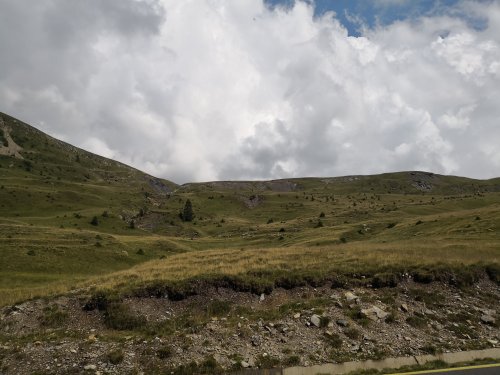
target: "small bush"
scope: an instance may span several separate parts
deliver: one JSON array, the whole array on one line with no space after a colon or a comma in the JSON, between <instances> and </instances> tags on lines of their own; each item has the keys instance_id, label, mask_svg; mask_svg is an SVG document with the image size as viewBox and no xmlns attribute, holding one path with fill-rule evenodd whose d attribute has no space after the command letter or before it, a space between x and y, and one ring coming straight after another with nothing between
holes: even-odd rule
<instances>
[{"instance_id":1,"label":"small bush","mask_svg":"<svg viewBox=\"0 0 500 375\"><path fill-rule=\"evenodd\" d=\"M421 350L425 353L433 355L437 354L437 348L433 345L429 344L422 347Z\"/></svg>"},{"instance_id":2,"label":"small bush","mask_svg":"<svg viewBox=\"0 0 500 375\"><path fill-rule=\"evenodd\" d=\"M339 335L335 333L334 333L330 335L326 334L323 336L325 341L327 342L329 346L336 349L340 348L342 345L343 341Z\"/></svg>"},{"instance_id":3,"label":"small bush","mask_svg":"<svg viewBox=\"0 0 500 375\"><path fill-rule=\"evenodd\" d=\"M161 359L166 359L170 357L173 353L173 351L171 347L167 345L164 345L157 350L157 356Z\"/></svg>"},{"instance_id":4,"label":"small bush","mask_svg":"<svg viewBox=\"0 0 500 375\"><path fill-rule=\"evenodd\" d=\"M145 255L145 253L143 249L141 248L137 250L136 254L139 255Z\"/></svg>"},{"instance_id":5,"label":"small bush","mask_svg":"<svg viewBox=\"0 0 500 375\"><path fill-rule=\"evenodd\" d=\"M44 313L42 317L40 322L42 326L51 327L60 327L68 318L68 313L61 311L57 305L51 305L43 309Z\"/></svg>"},{"instance_id":6,"label":"small bush","mask_svg":"<svg viewBox=\"0 0 500 375\"><path fill-rule=\"evenodd\" d=\"M274 222L274 221L271 217L269 220L268 218L267 224L270 224Z\"/></svg>"},{"instance_id":7,"label":"small bush","mask_svg":"<svg viewBox=\"0 0 500 375\"><path fill-rule=\"evenodd\" d=\"M351 339L356 340L360 338L361 338L361 332L357 329L353 327L349 328L347 328L344 332L345 335Z\"/></svg>"},{"instance_id":8,"label":"small bush","mask_svg":"<svg viewBox=\"0 0 500 375\"><path fill-rule=\"evenodd\" d=\"M372 286L375 288L392 287L396 287L399 281L397 276L393 273L379 273L381 274L376 274L373 278L372 282Z\"/></svg>"},{"instance_id":9,"label":"small bush","mask_svg":"<svg viewBox=\"0 0 500 375\"><path fill-rule=\"evenodd\" d=\"M268 355L267 356L259 355L257 358L256 363L259 368L267 369L276 367L280 365L280 360L272 356Z\"/></svg>"},{"instance_id":10,"label":"small bush","mask_svg":"<svg viewBox=\"0 0 500 375\"><path fill-rule=\"evenodd\" d=\"M321 212L319 216L320 218L324 218L325 217L325 213L323 212Z\"/></svg>"},{"instance_id":11,"label":"small bush","mask_svg":"<svg viewBox=\"0 0 500 375\"><path fill-rule=\"evenodd\" d=\"M325 328L323 327L327 327L330 322L330 318L325 316L321 316L320 319L320 327Z\"/></svg>"},{"instance_id":12,"label":"small bush","mask_svg":"<svg viewBox=\"0 0 500 375\"><path fill-rule=\"evenodd\" d=\"M386 228L389 229L390 229L396 226L398 224L396 223L389 223Z\"/></svg>"},{"instance_id":13,"label":"small bush","mask_svg":"<svg viewBox=\"0 0 500 375\"><path fill-rule=\"evenodd\" d=\"M207 314L210 316L218 316L227 315L231 310L231 302L227 301L217 300L213 300L215 301L210 302L208 306L207 307Z\"/></svg>"},{"instance_id":14,"label":"small bush","mask_svg":"<svg viewBox=\"0 0 500 375\"><path fill-rule=\"evenodd\" d=\"M97 216L94 216L91 221L90 224L94 226L98 226L99 224L99 222Z\"/></svg>"},{"instance_id":15,"label":"small bush","mask_svg":"<svg viewBox=\"0 0 500 375\"><path fill-rule=\"evenodd\" d=\"M122 350L120 349L116 349L111 351L107 354L107 358L110 363L114 365L116 365L122 362L124 358L124 354Z\"/></svg>"},{"instance_id":16,"label":"small bush","mask_svg":"<svg viewBox=\"0 0 500 375\"><path fill-rule=\"evenodd\" d=\"M126 306L120 303L113 303L108 305L104 313L104 322L107 327L112 329L119 330L131 330L143 327L145 325L146 321L144 317L140 315L133 315Z\"/></svg>"},{"instance_id":17,"label":"small bush","mask_svg":"<svg viewBox=\"0 0 500 375\"><path fill-rule=\"evenodd\" d=\"M33 249L29 249L31 250L28 250L27 255L31 256L35 256L36 254L34 250Z\"/></svg>"},{"instance_id":18,"label":"small bush","mask_svg":"<svg viewBox=\"0 0 500 375\"><path fill-rule=\"evenodd\" d=\"M419 329L423 328L427 326L427 321L425 318L418 316L411 316L407 318L406 321L409 325L415 328L419 328Z\"/></svg>"},{"instance_id":19,"label":"small bush","mask_svg":"<svg viewBox=\"0 0 500 375\"><path fill-rule=\"evenodd\" d=\"M296 366L300 365L300 357L296 355L292 355L284 359L283 364L283 365L288 366Z\"/></svg>"},{"instance_id":20,"label":"small bush","mask_svg":"<svg viewBox=\"0 0 500 375\"><path fill-rule=\"evenodd\" d=\"M83 308L83 310L87 311L91 311L97 309L100 311L105 311L110 302L105 292L99 291L98 291L86 302Z\"/></svg>"}]
</instances>

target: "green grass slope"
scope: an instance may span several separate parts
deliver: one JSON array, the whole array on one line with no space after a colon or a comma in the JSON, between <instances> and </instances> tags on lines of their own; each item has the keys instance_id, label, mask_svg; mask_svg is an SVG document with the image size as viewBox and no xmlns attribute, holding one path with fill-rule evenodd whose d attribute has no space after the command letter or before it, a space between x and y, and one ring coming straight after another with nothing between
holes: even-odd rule
<instances>
[{"instance_id":1,"label":"green grass slope","mask_svg":"<svg viewBox=\"0 0 500 375\"><path fill-rule=\"evenodd\" d=\"M215 274L246 274L249 270L290 272L294 273L315 269L323 273L368 268L390 264L419 266L425 263L463 264L478 263L497 264L500 253L500 179L480 180L421 172L402 172L368 176L350 176L330 178L306 178L266 181L224 181L178 185L146 174L120 163L87 152L55 139L14 118L0 113L0 299L3 304L34 296L60 292L86 285L119 285ZM183 222L178 215L187 199L192 200L195 217L192 222Z\"/></svg>"}]
</instances>

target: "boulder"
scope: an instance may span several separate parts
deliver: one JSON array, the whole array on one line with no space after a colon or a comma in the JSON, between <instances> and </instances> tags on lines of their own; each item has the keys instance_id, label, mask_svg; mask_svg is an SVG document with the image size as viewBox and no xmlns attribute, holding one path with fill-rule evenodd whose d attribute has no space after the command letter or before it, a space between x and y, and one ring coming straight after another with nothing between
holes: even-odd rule
<instances>
[{"instance_id":1,"label":"boulder","mask_svg":"<svg viewBox=\"0 0 500 375\"><path fill-rule=\"evenodd\" d=\"M374 321L382 320L386 318L389 314L376 306L369 307L371 308L361 310L361 315Z\"/></svg>"},{"instance_id":2,"label":"boulder","mask_svg":"<svg viewBox=\"0 0 500 375\"><path fill-rule=\"evenodd\" d=\"M495 322L495 318L490 315L485 314L480 317L482 323L487 324L494 325L496 321Z\"/></svg>"},{"instance_id":3,"label":"boulder","mask_svg":"<svg viewBox=\"0 0 500 375\"><path fill-rule=\"evenodd\" d=\"M320 327L321 321L320 317L317 315L315 314L311 316L310 321L314 326L319 327Z\"/></svg>"},{"instance_id":4,"label":"boulder","mask_svg":"<svg viewBox=\"0 0 500 375\"><path fill-rule=\"evenodd\" d=\"M350 302L355 301L359 299L360 298L353 293L349 291L345 293L344 296L345 297L347 302Z\"/></svg>"}]
</instances>

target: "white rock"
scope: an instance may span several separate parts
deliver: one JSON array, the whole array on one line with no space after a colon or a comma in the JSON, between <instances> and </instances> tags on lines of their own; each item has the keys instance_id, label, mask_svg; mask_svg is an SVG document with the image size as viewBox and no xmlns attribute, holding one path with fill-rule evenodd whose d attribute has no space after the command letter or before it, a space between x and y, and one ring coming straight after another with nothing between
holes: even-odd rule
<instances>
[{"instance_id":1,"label":"white rock","mask_svg":"<svg viewBox=\"0 0 500 375\"><path fill-rule=\"evenodd\" d=\"M321 321L319 316L315 314L311 316L310 321L314 326L319 327L320 327Z\"/></svg>"}]
</instances>

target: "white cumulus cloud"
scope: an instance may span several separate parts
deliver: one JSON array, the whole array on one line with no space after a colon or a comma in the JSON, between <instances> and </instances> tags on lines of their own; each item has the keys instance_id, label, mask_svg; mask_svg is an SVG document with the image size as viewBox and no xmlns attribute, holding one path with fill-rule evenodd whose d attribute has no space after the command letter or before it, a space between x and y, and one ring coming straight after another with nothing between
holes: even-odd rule
<instances>
[{"instance_id":1,"label":"white cumulus cloud","mask_svg":"<svg viewBox=\"0 0 500 375\"><path fill-rule=\"evenodd\" d=\"M76 145L132 165L153 174L179 182L224 179L250 179L321 175L325 176L419 169L483 178L498 176L500 128L500 2L463 1L447 13L400 21L371 29L364 27L362 37L351 37L331 12L314 18L313 3L297 1L289 8L269 8L260 0L144 0L38 1L0 0L0 109ZM471 17L481 21L481 28L471 22Z\"/></svg>"}]
</instances>

